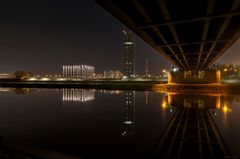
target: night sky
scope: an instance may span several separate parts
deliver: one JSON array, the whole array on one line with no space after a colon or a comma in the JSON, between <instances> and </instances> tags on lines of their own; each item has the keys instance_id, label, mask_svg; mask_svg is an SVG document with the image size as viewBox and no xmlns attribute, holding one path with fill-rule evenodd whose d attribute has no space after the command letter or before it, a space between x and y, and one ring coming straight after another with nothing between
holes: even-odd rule
<instances>
[{"instance_id":1,"label":"night sky","mask_svg":"<svg viewBox=\"0 0 240 159\"><path fill-rule=\"evenodd\" d=\"M54 74L61 73L61 65L78 65L82 64L93 65L99 73L105 70L112 70L121 69L121 64L123 47L121 42L123 25L111 15L92 0L5 0L0 2L0 50L1 54L0 63L0 72L13 72L17 70L24 70L32 72L36 74ZM153 49L136 36L136 74L143 74L145 66L145 58L149 58L149 72L155 74L159 74L161 68L166 67L170 64ZM240 55L238 51L240 48L240 41L230 49L218 62L223 63L227 63L240 64Z\"/></svg>"}]
</instances>

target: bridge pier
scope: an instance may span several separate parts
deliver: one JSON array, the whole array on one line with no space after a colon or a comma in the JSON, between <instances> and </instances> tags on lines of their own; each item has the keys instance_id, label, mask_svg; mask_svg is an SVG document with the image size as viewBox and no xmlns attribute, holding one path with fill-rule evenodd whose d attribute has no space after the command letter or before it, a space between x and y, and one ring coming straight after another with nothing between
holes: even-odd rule
<instances>
[{"instance_id":1,"label":"bridge pier","mask_svg":"<svg viewBox=\"0 0 240 159\"><path fill-rule=\"evenodd\" d=\"M181 70L174 72L172 71L168 73L168 83L170 84L174 83L183 84L207 84L220 83L220 71L218 70L212 70L208 69L210 70L200 70L196 71L192 70Z\"/></svg>"}]
</instances>

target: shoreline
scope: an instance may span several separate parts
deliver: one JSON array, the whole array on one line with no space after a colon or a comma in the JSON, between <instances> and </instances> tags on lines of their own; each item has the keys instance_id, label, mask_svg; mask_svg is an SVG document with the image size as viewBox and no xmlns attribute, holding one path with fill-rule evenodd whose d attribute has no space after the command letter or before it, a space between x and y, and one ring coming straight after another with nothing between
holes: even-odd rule
<instances>
[{"instance_id":1,"label":"shoreline","mask_svg":"<svg viewBox=\"0 0 240 159\"><path fill-rule=\"evenodd\" d=\"M14 88L50 88L48 89L55 88L68 88L91 89L95 89L118 90L126 90L147 91L171 92L188 93L236 93L240 93L240 83L230 84L224 84L226 83L220 84L169 84L168 85L166 81L19 81L15 80L15 81L11 80L13 81L0 81L0 87L7 88L5 87Z\"/></svg>"},{"instance_id":2,"label":"shoreline","mask_svg":"<svg viewBox=\"0 0 240 159\"><path fill-rule=\"evenodd\" d=\"M165 84L168 82L162 81L95 81L91 80L87 81L20 81L14 80L16 81L11 80L13 81L0 81L0 87L20 88L73 88L92 89L97 89L116 90L128 90L147 91L152 91L155 86L159 84Z\"/></svg>"}]
</instances>

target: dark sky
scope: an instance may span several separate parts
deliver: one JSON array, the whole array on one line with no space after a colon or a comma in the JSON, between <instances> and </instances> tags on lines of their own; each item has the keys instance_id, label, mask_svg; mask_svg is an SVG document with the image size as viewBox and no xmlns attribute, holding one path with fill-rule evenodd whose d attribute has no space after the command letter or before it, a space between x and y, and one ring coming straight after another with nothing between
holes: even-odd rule
<instances>
[{"instance_id":1,"label":"dark sky","mask_svg":"<svg viewBox=\"0 0 240 159\"><path fill-rule=\"evenodd\" d=\"M228 49L216 62L221 63L231 64L240 65L240 39Z\"/></svg>"},{"instance_id":2,"label":"dark sky","mask_svg":"<svg viewBox=\"0 0 240 159\"><path fill-rule=\"evenodd\" d=\"M16 70L26 70L38 74L61 73L61 66L67 64L72 65L85 64L95 66L98 73L104 70L117 69L121 69L122 49L121 41L122 39L121 34L124 26L117 20L92 0L5 0L0 2L0 51L1 55L0 62L0 72L13 72ZM138 74L143 74L145 65L145 58L148 57L149 61L149 69L151 73L158 74L161 68L169 65L160 55L149 46L137 37L136 40L136 70ZM240 49L239 43L226 56L222 57L220 62L230 62L234 59L233 63L240 63L240 57L233 57L234 54L238 54L236 49Z\"/></svg>"}]
</instances>

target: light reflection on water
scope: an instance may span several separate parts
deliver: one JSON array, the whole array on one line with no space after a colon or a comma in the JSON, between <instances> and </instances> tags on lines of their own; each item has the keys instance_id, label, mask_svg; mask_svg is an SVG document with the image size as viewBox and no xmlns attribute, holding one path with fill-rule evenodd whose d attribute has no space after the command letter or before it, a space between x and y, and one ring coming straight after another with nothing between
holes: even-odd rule
<instances>
[{"instance_id":1,"label":"light reflection on water","mask_svg":"<svg viewBox=\"0 0 240 159\"><path fill-rule=\"evenodd\" d=\"M90 90L80 89L63 89L63 96L62 100L68 102L70 101L75 102L83 102L90 101L95 99L95 90L91 89Z\"/></svg>"},{"instance_id":2,"label":"light reflection on water","mask_svg":"<svg viewBox=\"0 0 240 159\"><path fill-rule=\"evenodd\" d=\"M102 156L124 156L127 154L131 156L148 156L152 151L162 132L168 123L176 109L184 107L196 107L210 110L217 125L226 143L233 153L238 155L239 150L240 137L237 136L240 132L239 122L240 104L239 102L240 96L236 95L219 94L197 95L171 93L126 91L112 90L58 89L18 89L9 88L11 89L2 88L0 94L1 105L0 110L0 134L6 142L12 143L17 143L34 146L40 149L46 149L55 151L88 158L95 154Z\"/></svg>"}]
</instances>

